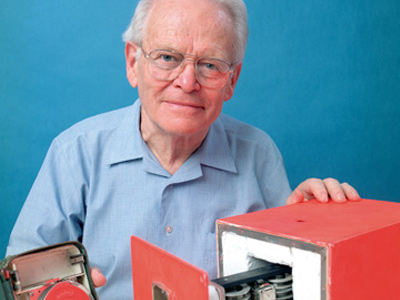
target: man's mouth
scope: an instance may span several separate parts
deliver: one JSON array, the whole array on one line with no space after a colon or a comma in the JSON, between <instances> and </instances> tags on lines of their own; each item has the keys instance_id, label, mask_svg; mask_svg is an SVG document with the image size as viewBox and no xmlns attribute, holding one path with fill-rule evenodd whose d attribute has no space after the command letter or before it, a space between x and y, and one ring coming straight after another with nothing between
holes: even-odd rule
<instances>
[{"instance_id":1,"label":"man's mouth","mask_svg":"<svg viewBox=\"0 0 400 300\"><path fill-rule=\"evenodd\" d=\"M171 107L171 108L182 109L186 109L190 110L192 109L196 110L199 109L203 109L204 111L204 106L200 105L196 103L187 102L175 101L165 101L164 103Z\"/></svg>"}]
</instances>

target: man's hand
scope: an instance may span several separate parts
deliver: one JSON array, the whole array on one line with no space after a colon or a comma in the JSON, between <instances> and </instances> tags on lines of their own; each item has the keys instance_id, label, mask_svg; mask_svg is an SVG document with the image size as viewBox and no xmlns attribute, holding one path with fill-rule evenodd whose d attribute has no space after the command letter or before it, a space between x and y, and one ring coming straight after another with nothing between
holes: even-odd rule
<instances>
[{"instance_id":1,"label":"man's hand","mask_svg":"<svg viewBox=\"0 0 400 300\"><path fill-rule=\"evenodd\" d=\"M344 203L348 201L358 201L361 199L357 191L353 187L346 183L340 184L337 180L332 178L328 178L323 180L314 178L309 179L300 184L287 199L287 204L291 204L303 202L313 199L315 199L323 203L327 203L331 199L337 203Z\"/></svg>"},{"instance_id":2,"label":"man's hand","mask_svg":"<svg viewBox=\"0 0 400 300\"><path fill-rule=\"evenodd\" d=\"M95 287L101 287L105 285L107 280L99 268L95 267L91 267L90 270L92 280Z\"/></svg>"}]
</instances>

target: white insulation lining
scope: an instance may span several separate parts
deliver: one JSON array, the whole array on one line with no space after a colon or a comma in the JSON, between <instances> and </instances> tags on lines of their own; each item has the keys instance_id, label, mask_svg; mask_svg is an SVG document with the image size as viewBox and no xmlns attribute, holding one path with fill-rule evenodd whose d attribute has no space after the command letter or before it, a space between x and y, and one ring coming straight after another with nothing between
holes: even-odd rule
<instances>
[{"instance_id":1,"label":"white insulation lining","mask_svg":"<svg viewBox=\"0 0 400 300\"><path fill-rule=\"evenodd\" d=\"M321 254L297 248L281 245L244 236L239 235L231 232L222 232L222 244L223 274L226 276L250 270L262 265L262 261L286 265L292 268L294 300L321 300Z\"/></svg>"}]
</instances>

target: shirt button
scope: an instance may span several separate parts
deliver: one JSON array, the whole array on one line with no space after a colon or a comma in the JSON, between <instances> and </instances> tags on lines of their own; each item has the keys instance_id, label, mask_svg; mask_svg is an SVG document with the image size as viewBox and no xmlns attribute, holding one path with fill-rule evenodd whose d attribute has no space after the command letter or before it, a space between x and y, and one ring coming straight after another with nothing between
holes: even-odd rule
<instances>
[{"instance_id":1,"label":"shirt button","mask_svg":"<svg viewBox=\"0 0 400 300\"><path fill-rule=\"evenodd\" d=\"M169 234L171 234L173 231L173 227L169 225L165 227L166 232Z\"/></svg>"}]
</instances>

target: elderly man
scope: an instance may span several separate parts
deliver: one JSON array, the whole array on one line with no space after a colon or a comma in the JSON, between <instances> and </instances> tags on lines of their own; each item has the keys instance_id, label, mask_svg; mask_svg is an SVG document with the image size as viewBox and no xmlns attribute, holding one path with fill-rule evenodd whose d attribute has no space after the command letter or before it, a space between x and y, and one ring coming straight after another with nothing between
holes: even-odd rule
<instances>
[{"instance_id":1,"label":"elderly man","mask_svg":"<svg viewBox=\"0 0 400 300\"><path fill-rule=\"evenodd\" d=\"M232 97L241 69L248 33L246 9L242 0L144 0L139 3L131 24L124 36L127 76L131 85L138 88L140 98L130 107L91 118L77 124L60 135L54 140L10 238L8 254L17 253L28 249L69 240L80 240L87 248L92 265L101 269L107 279L107 284L99 289L100 299L132 299L130 255L130 235L137 235L208 271L211 277L216 277L215 221L220 218L302 201L313 198L326 203L330 197L337 202L360 199L357 192L347 184L340 184L334 179L321 180L311 179L305 181L291 193L280 153L268 135L257 129L221 114L223 103ZM92 273L96 284L104 285L104 278L96 268Z\"/></svg>"}]
</instances>

